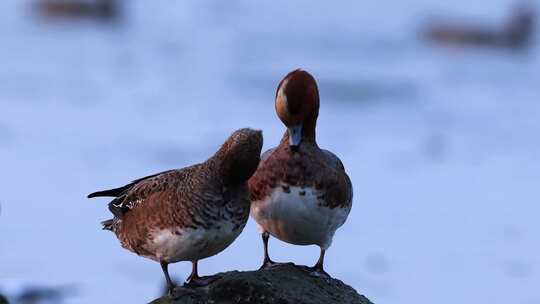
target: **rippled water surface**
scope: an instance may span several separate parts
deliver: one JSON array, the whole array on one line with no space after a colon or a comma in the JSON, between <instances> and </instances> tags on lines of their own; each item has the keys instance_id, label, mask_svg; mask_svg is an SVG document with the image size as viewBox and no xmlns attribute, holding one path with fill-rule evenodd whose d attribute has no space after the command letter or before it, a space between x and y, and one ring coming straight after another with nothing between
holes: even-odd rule
<instances>
[{"instance_id":1,"label":"rippled water surface","mask_svg":"<svg viewBox=\"0 0 540 304\"><path fill-rule=\"evenodd\" d=\"M319 81L321 108L318 126L318 144L340 155L353 181L355 193L354 206L347 223L339 230L327 255L327 270L377 303L540 303L540 254L538 189L540 174L540 65L538 45L521 52L433 47L420 39L417 32L431 11L462 15L495 23L503 19L509 0L439 3L423 0L314 3L310 1L235 2L209 1L126 1L121 19L111 23L71 20L53 21L35 17L27 1L5 0L0 3L0 199L0 290L12 295L25 286L67 287L72 295L66 303L138 303L156 298L162 287L162 274L158 264L122 250L113 235L100 230L99 221L110 217L104 200L86 200L85 195L92 191L121 185L135 178L170 168L181 167L206 159L234 129L251 125L264 131L266 149L277 144L284 130L274 113L273 100L276 83L290 70L299 67L309 70ZM203 275L233 269L257 269L262 258L262 246L252 219L241 236L227 251L199 263ZM312 265L318 257L318 248L287 245L273 239L269 248L274 259ZM183 280L190 272L189 263L177 263L170 268L178 280Z\"/></svg>"}]
</instances>

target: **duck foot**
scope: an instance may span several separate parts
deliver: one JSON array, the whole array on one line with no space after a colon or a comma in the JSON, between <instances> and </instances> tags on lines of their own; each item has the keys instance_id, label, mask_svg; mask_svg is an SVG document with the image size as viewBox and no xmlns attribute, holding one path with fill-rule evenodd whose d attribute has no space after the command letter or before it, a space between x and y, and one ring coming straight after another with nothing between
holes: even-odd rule
<instances>
[{"instance_id":1,"label":"duck foot","mask_svg":"<svg viewBox=\"0 0 540 304\"><path fill-rule=\"evenodd\" d=\"M186 282L184 284L185 287L203 287L208 285L212 283L217 280L221 279L221 276L217 275L212 275L214 276L208 276L191 278Z\"/></svg>"},{"instance_id":2,"label":"duck foot","mask_svg":"<svg viewBox=\"0 0 540 304\"><path fill-rule=\"evenodd\" d=\"M275 262L269 259L267 261L266 259L258 270L264 270L273 268L278 266L285 265L289 265L294 266L295 264L291 262L281 263Z\"/></svg>"},{"instance_id":3,"label":"duck foot","mask_svg":"<svg viewBox=\"0 0 540 304\"><path fill-rule=\"evenodd\" d=\"M331 277L324 269L324 263L325 249L321 248L319 259L316 264L312 267L307 267L308 272L311 276L325 279L328 282L331 278Z\"/></svg>"},{"instance_id":4,"label":"duck foot","mask_svg":"<svg viewBox=\"0 0 540 304\"><path fill-rule=\"evenodd\" d=\"M263 241L264 249L264 258L262 266L257 270L260 270L271 269L271 268L282 265L290 265L294 266L294 263L289 262L287 263L278 263L271 260L268 253L268 242L270 235L269 233L265 231L261 235Z\"/></svg>"},{"instance_id":5,"label":"duck foot","mask_svg":"<svg viewBox=\"0 0 540 304\"><path fill-rule=\"evenodd\" d=\"M303 268L309 273L310 276L318 278L321 278L327 281L328 283L328 281L333 278L321 267L317 265L316 266Z\"/></svg>"},{"instance_id":6,"label":"duck foot","mask_svg":"<svg viewBox=\"0 0 540 304\"><path fill-rule=\"evenodd\" d=\"M171 285L173 286L168 286L167 295L172 298L175 296L175 289L178 287L175 285Z\"/></svg>"}]
</instances>

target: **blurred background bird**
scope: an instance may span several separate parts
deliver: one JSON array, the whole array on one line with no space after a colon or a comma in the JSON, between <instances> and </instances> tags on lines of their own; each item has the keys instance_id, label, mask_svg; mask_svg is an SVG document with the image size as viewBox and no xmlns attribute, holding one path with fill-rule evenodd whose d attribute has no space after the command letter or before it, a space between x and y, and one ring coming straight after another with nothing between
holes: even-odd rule
<instances>
[{"instance_id":1,"label":"blurred background bird","mask_svg":"<svg viewBox=\"0 0 540 304\"><path fill-rule=\"evenodd\" d=\"M506 19L497 26L478 25L470 22L462 22L434 21L426 28L426 35L431 41L453 45L462 45L492 47L521 48L526 47L530 42L533 37L536 20L535 8L530 4L522 3L513 7L510 11Z\"/></svg>"},{"instance_id":2,"label":"blurred background bird","mask_svg":"<svg viewBox=\"0 0 540 304\"><path fill-rule=\"evenodd\" d=\"M41 14L48 17L61 17L82 18L80 17L88 18L111 19L118 17L120 7L119 0L36 0L35 6L37 11Z\"/></svg>"}]
</instances>

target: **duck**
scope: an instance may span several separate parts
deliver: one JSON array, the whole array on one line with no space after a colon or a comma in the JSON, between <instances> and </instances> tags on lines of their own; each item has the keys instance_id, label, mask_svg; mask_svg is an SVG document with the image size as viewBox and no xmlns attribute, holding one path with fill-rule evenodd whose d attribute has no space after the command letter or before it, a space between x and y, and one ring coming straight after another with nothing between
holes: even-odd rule
<instances>
[{"instance_id":1,"label":"duck","mask_svg":"<svg viewBox=\"0 0 540 304\"><path fill-rule=\"evenodd\" d=\"M226 140L218 151L204 162L180 169L173 169L141 178L121 187L89 194L87 198L102 197L114 197L107 206L114 218L102 222L103 229L111 231L116 235L122 247L140 256L159 262L165 277L170 295L176 287L169 276L168 264L185 261L192 262L192 271L185 284L187 286L205 286L220 278L216 276L200 277L198 273L198 261L215 255L227 248L241 233L249 217L250 206L248 180L255 171L259 163L263 140L261 131L245 128L236 131Z\"/></svg>"},{"instance_id":2,"label":"duck","mask_svg":"<svg viewBox=\"0 0 540 304\"><path fill-rule=\"evenodd\" d=\"M263 154L256 172L248 181L250 191L251 209L250 214L255 221L262 238L264 253L264 260L260 269L265 269L279 264L270 259L268 251L268 237L272 236L284 242L296 245L317 245L320 249L319 259L314 266L307 268L313 276L329 277L324 268L325 253L331 245L336 230L344 224L351 210L353 193L352 183L340 159L333 153L318 146L316 139L316 124L319 112L319 93L316 81L312 75L300 68L289 73L279 82L275 97L275 109L278 117L287 128L278 146L270 149Z\"/></svg>"},{"instance_id":3,"label":"duck","mask_svg":"<svg viewBox=\"0 0 540 304\"><path fill-rule=\"evenodd\" d=\"M462 24L454 24L445 22L433 23L429 25L425 33L426 37L430 40L435 42L452 45L461 45L480 46L504 48L523 48L527 46L531 40L534 33L535 21L535 13L532 7L524 5L519 5L513 9L506 23L500 28L492 28Z\"/></svg>"},{"instance_id":4,"label":"duck","mask_svg":"<svg viewBox=\"0 0 540 304\"><path fill-rule=\"evenodd\" d=\"M37 2L37 10L44 15L51 17L55 16L58 17L90 17L106 19L112 19L118 15L119 5L117 0L42 0Z\"/></svg>"}]
</instances>

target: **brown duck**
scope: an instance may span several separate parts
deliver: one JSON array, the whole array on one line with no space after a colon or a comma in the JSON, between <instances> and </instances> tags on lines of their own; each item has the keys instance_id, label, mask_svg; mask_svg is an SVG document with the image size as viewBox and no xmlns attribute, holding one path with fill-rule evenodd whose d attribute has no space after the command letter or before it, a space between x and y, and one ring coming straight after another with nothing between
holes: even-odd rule
<instances>
[{"instance_id":1,"label":"brown duck","mask_svg":"<svg viewBox=\"0 0 540 304\"><path fill-rule=\"evenodd\" d=\"M198 277L197 262L220 252L230 245L242 231L249 217L250 205L247 182L255 171L259 162L262 145L262 132L249 129L242 129L233 133L215 154L205 162L181 169L167 171L136 180L122 187L90 194L88 198L106 196L115 197L109 204L109 209L115 217L103 222L103 228L114 232L123 247L139 255L159 262L165 275L170 293L175 288L168 274L168 264L183 261L191 261L193 266L191 274L187 281L187 285L201 286L212 282L216 277Z\"/></svg>"},{"instance_id":2,"label":"brown duck","mask_svg":"<svg viewBox=\"0 0 540 304\"><path fill-rule=\"evenodd\" d=\"M299 245L317 245L321 248L319 260L311 270L314 275L327 275L323 267L325 251L330 247L335 232L346 220L352 205L352 185L339 158L329 151L322 149L317 145L315 130L319 109L319 94L315 79L308 73L302 70L295 70L287 75L278 85L275 102L277 115L285 125L287 129L279 145L263 153L258 169L249 181L251 205L251 215L256 221L261 232L264 246L264 260L262 268L269 267L275 264L268 256L268 240L270 235L289 243Z\"/></svg>"}]
</instances>

